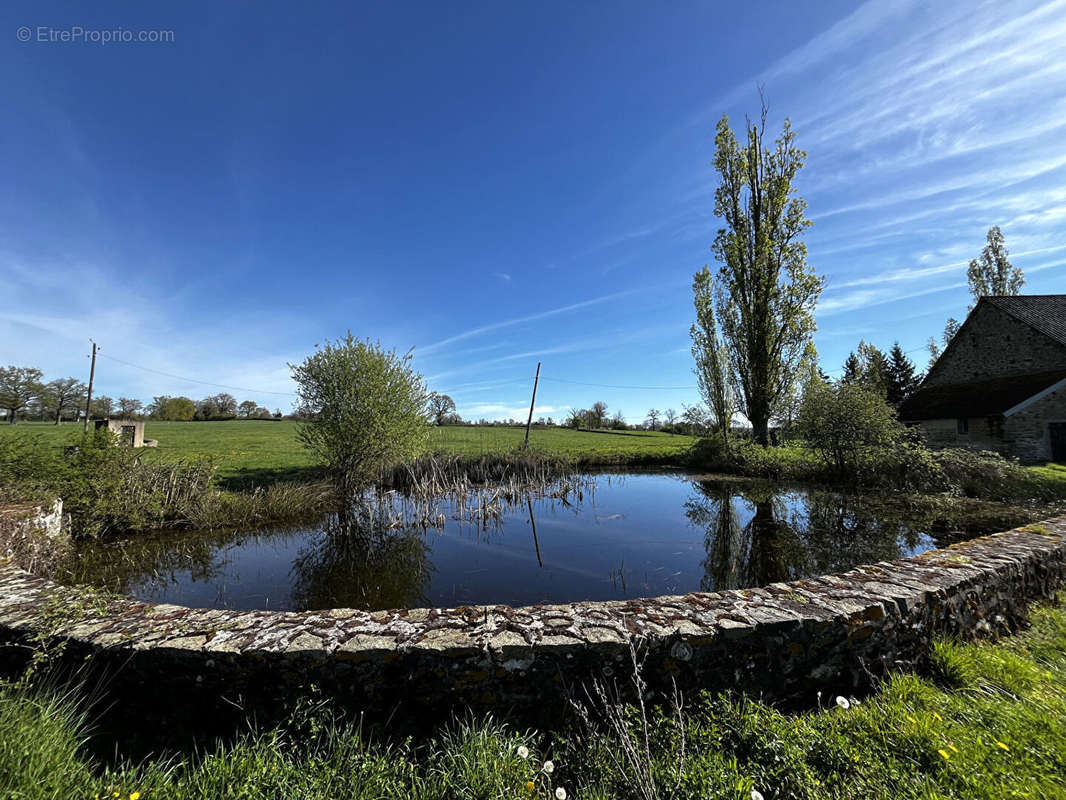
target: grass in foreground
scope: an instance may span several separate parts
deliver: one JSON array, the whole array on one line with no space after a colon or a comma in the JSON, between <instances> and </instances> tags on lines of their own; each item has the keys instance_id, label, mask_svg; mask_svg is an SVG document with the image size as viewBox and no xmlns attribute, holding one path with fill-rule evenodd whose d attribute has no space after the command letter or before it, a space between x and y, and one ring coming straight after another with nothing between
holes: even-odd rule
<instances>
[{"instance_id":1,"label":"grass in foreground","mask_svg":"<svg viewBox=\"0 0 1066 800\"><path fill-rule=\"evenodd\" d=\"M382 743L321 713L301 715L290 730L257 733L184 760L157 760L105 768L85 756L86 717L74 711L70 699L8 687L0 689L0 798L120 797L124 799L181 798L551 798L559 787L571 798L752 798L753 789L766 798L1066 798L1066 608L1060 605L1036 610L1031 631L998 644L937 645L932 678L903 675L890 679L874 697L842 709L833 698L823 698L823 710L788 716L756 701L733 698L691 698L677 721L668 714L651 716L645 759L639 712L630 708L627 717L634 758L626 758L620 736L603 728L550 733L520 733L490 720L460 722L425 742ZM548 757L555 762L550 776L541 767Z\"/></svg>"}]
</instances>

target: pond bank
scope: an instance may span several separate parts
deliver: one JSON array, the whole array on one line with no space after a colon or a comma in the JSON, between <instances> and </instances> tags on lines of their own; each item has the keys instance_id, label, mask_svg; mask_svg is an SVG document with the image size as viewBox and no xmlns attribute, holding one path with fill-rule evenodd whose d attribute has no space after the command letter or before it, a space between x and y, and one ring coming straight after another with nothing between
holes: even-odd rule
<instances>
[{"instance_id":1,"label":"pond bank","mask_svg":"<svg viewBox=\"0 0 1066 800\"><path fill-rule=\"evenodd\" d=\"M145 604L64 587L6 564L0 567L0 634L9 646L1 650L8 670L17 671L35 642L63 643L63 660L83 666L86 659L109 676L114 703L164 721L195 707L197 717L238 718L251 709L278 713L313 687L347 705L385 716L398 710L444 718L455 708L512 709L532 718L554 712L572 690L591 679L622 678L628 670L631 643L645 656L645 675L653 690L734 689L787 703L808 703L816 692L861 691L873 678L923 663L934 636L978 637L1013 630L1022 622L1029 601L1051 595L1066 575L1066 518L1058 518L905 559L860 567L839 574L752 589L662 597L647 600L524 607L488 606L370 612L342 609L318 612L240 612Z\"/></svg>"}]
</instances>

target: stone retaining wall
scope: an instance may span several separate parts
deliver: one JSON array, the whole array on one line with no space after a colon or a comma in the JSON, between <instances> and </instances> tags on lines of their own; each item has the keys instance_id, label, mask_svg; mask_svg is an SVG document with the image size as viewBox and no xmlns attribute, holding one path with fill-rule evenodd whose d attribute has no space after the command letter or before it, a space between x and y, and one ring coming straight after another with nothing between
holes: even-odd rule
<instances>
[{"instance_id":1,"label":"stone retaining wall","mask_svg":"<svg viewBox=\"0 0 1066 800\"><path fill-rule=\"evenodd\" d=\"M64 658L80 664L88 657L110 676L109 690L148 714L166 715L193 708L200 717L240 709L279 710L311 687L357 708L425 715L443 714L464 707L525 712L542 719L562 715L568 694L591 678L624 682L630 668L630 642L638 643L651 690L737 689L793 705L812 703L817 690L836 695L863 690L875 677L921 664L933 636L1006 632L1022 622L1029 601L1050 595L1066 577L1066 516L1041 524L977 539L903 560L859 567L842 574L755 589L691 594L625 602L602 602L516 608L493 606L385 611L249 612L194 609L104 597L34 577L10 563L0 565L0 650L9 668L17 668L36 641L64 643Z\"/></svg>"}]
</instances>

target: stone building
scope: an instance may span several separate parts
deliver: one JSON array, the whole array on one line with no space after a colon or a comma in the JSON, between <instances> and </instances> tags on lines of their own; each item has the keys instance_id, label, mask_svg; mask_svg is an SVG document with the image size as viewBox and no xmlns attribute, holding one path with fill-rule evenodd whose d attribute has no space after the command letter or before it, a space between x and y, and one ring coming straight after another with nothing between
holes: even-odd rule
<instances>
[{"instance_id":1,"label":"stone building","mask_svg":"<svg viewBox=\"0 0 1066 800\"><path fill-rule=\"evenodd\" d=\"M145 422L136 420L102 419L94 421L96 429L107 428L119 438L119 444L136 448L147 446L154 446L154 440L144 440Z\"/></svg>"},{"instance_id":2,"label":"stone building","mask_svg":"<svg viewBox=\"0 0 1066 800\"><path fill-rule=\"evenodd\" d=\"M1052 460L1066 462L1066 294L982 297L916 391L899 409L900 420L921 426L931 446L959 446L995 450L1028 462Z\"/></svg>"}]
</instances>

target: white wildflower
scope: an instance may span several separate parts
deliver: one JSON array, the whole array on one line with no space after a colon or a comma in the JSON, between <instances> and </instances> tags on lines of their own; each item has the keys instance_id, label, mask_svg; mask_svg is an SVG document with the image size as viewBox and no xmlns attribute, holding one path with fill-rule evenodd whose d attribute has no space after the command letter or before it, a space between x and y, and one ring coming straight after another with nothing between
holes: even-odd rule
<instances>
[{"instance_id":1,"label":"white wildflower","mask_svg":"<svg viewBox=\"0 0 1066 800\"><path fill-rule=\"evenodd\" d=\"M529 749L524 745L520 745L517 749L517 755L523 759L527 759L529 755Z\"/></svg>"},{"instance_id":2,"label":"white wildflower","mask_svg":"<svg viewBox=\"0 0 1066 800\"><path fill-rule=\"evenodd\" d=\"M841 696L837 696L835 701L837 705L841 708L846 710L846 709L850 708L850 703L845 697Z\"/></svg>"},{"instance_id":3,"label":"white wildflower","mask_svg":"<svg viewBox=\"0 0 1066 800\"><path fill-rule=\"evenodd\" d=\"M567 796L566 790L562 787L558 787L555 791L555 796L557 800L566 800Z\"/></svg>"},{"instance_id":4,"label":"white wildflower","mask_svg":"<svg viewBox=\"0 0 1066 800\"><path fill-rule=\"evenodd\" d=\"M751 800L764 800L763 794L756 789L752 789L750 797L751 797Z\"/></svg>"},{"instance_id":5,"label":"white wildflower","mask_svg":"<svg viewBox=\"0 0 1066 800\"><path fill-rule=\"evenodd\" d=\"M542 769L545 774L551 774L554 770L554 764L550 759L544 762Z\"/></svg>"}]
</instances>

